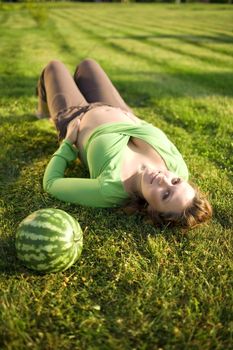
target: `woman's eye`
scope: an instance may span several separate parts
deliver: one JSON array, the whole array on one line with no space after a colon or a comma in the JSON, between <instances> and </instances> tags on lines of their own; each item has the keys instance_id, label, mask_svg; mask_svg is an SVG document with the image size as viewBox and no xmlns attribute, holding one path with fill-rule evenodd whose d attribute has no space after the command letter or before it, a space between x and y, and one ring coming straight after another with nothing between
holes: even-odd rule
<instances>
[{"instance_id":1,"label":"woman's eye","mask_svg":"<svg viewBox=\"0 0 233 350\"><path fill-rule=\"evenodd\" d=\"M162 198L164 200L166 200L169 196L169 192L167 192L169 191L165 192Z\"/></svg>"}]
</instances>

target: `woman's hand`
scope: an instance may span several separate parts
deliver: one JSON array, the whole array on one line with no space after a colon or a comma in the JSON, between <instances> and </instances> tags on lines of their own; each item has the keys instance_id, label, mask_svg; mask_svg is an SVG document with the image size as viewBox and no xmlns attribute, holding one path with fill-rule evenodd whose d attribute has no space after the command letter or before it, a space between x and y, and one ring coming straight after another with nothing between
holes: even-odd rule
<instances>
[{"instance_id":1,"label":"woman's hand","mask_svg":"<svg viewBox=\"0 0 233 350\"><path fill-rule=\"evenodd\" d=\"M65 140L69 141L76 146L77 146L77 141L79 129L80 123L80 119L81 118L77 117L71 121L68 125Z\"/></svg>"}]
</instances>

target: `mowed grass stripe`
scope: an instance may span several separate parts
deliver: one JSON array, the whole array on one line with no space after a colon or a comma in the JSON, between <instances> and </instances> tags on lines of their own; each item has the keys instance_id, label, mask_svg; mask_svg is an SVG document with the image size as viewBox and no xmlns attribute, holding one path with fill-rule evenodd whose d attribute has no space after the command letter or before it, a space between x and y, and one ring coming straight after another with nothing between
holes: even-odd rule
<instances>
[{"instance_id":1,"label":"mowed grass stripe","mask_svg":"<svg viewBox=\"0 0 233 350\"><path fill-rule=\"evenodd\" d=\"M208 33L214 31L214 36L217 28L211 28L208 18L207 14L210 14L203 11L194 11L187 10L185 17L183 10L181 12L177 11L176 15L172 16L170 11L169 18L162 9L158 9L156 5L149 7L148 11L142 11L144 9L136 6L133 11L129 9L132 12L126 11L109 11L105 13L97 10L91 17L100 19L100 23L104 21L109 21L109 17L113 23L117 23L119 18L125 22L121 23L124 25L130 25L136 29L140 27L139 23L143 23L143 28L150 31L152 27L156 27L164 29L166 31L167 27L173 23L173 30L175 31L180 28L186 30L193 32L201 33L202 37L209 36ZM223 30L222 23L222 12L220 17L219 10L217 10L211 23L215 25L217 24L218 16L220 21L219 25L218 30L223 33L227 33L226 28L228 22L227 20ZM85 10L81 8L78 13L86 14ZM229 26L229 32L232 33L232 26ZM193 18L196 14L195 21L194 23ZM233 17L232 13L229 17Z\"/></svg>"},{"instance_id":2,"label":"mowed grass stripe","mask_svg":"<svg viewBox=\"0 0 233 350\"><path fill-rule=\"evenodd\" d=\"M221 32L210 34L209 28L206 28L204 35L203 32L203 28L201 31L200 26L194 29L193 27L189 26L185 23L179 23L173 26L170 21L164 23L158 19L156 19L155 23L151 23L148 27L148 22L146 21L139 25L136 25L135 22L127 21L127 24L118 21L114 18L109 21L111 26L111 21L116 24L123 25L124 29L127 25L130 27L141 30L138 39L142 39L148 35L148 39L152 38L155 34L154 40L167 42L175 40L182 42L180 43L186 42L195 46L207 49L218 54L232 55L232 46L233 38L230 34L232 30L229 32ZM226 37L222 37L221 34L226 35ZM142 34L145 29L148 31ZM116 39L119 34L115 34ZM209 45L214 45L214 47L210 47ZM157 31L152 30L154 27ZM141 18L138 22L142 22ZM222 44L223 48L220 47Z\"/></svg>"},{"instance_id":3,"label":"mowed grass stripe","mask_svg":"<svg viewBox=\"0 0 233 350\"><path fill-rule=\"evenodd\" d=\"M100 24L106 26L106 23L109 23L109 28L112 34L113 28L112 30L112 24L114 23L115 23L121 27L126 28L128 24L126 23L125 22L124 17L123 20L121 22L116 20L115 17L106 19L105 17L100 18L97 13L96 17ZM131 26L139 29L142 37L145 35L143 34L142 34L146 27L145 23L143 21L143 25L137 25L130 23ZM116 34L116 38L117 36L118 38L119 28L118 26L114 32L118 34ZM165 30L165 34L164 31L161 33L159 33L159 35L165 35L166 38L166 32ZM153 35L153 32L151 32L151 28L150 26L150 31L148 34L148 35L152 33ZM176 31L178 29L174 28L170 28L174 30L172 31ZM167 35L171 34L170 30L168 33L167 31ZM79 15L83 13L85 13L79 11ZM99 26L97 25L96 27L98 31ZM176 37L173 33L174 38L176 38ZM86 19L88 23L88 18L86 18ZM134 34L137 36L134 31L133 35ZM177 38L178 40L179 38L179 34ZM156 31L155 35L156 34L158 34ZM203 37L203 33L202 31L202 35ZM132 34L132 32L129 33ZM178 28L179 30L179 25Z\"/></svg>"},{"instance_id":4,"label":"mowed grass stripe","mask_svg":"<svg viewBox=\"0 0 233 350\"><path fill-rule=\"evenodd\" d=\"M8 32L7 46L9 51L2 52L8 57L13 56L8 53L13 51L13 46L15 46L15 51L19 56L20 48L23 53L21 56L23 60L27 57L28 63L31 64L31 68L28 72L38 76L44 64L47 64L50 59L61 56L61 54L65 57L71 57L77 55L77 51L65 42L65 37L56 26L56 23L53 22L49 15L48 19L42 27L35 26L35 22L30 13L25 12L25 16L18 16L21 21L19 27L18 36L20 40L17 41L13 29ZM30 55L33 47L34 55ZM18 62L20 62L20 56ZM18 45L19 49L17 50Z\"/></svg>"},{"instance_id":5,"label":"mowed grass stripe","mask_svg":"<svg viewBox=\"0 0 233 350\"><path fill-rule=\"evenodd\" d=\"M2 57L7 57L7 60L2 60L0 68L3 72L4 73L13 74L11 75L17 74L20 69L20 59L23 48L23 37L21 32L20 29L16 32L12 30L9 30L4 28L2 34L7 33L7 37L6 35L2 35L0 49L0 53ZM22 17L16 14L16 16L14 16L14 21L15 25L23 23L22 22ZM0 23L0 27L1 29L1 25Z\"/></svg>"},{"instance_id":6,"label":"mowed grass stripe","mask_svg":"<svg viewBox=\"0 0 233 350\"><path fill-rule=\"evenodd\" d=\"M164 35L172 35L175 37L174 33L183 34L187 33L188 34L198 35L199 34L204 38L209 38L211 41L211 37L208 33L210 28L206 28L205 34L203 36L203 30L201 30L200 26L194 28L194 26L189 24L189 22L184 22L182 17L182 22L176 23L172 25L171 21L167 21L167 19L161 18L159 13L155 13L153 16L153 20L148 20L149 12L147 14L144 18L142 14L141 15L140 8L136 16L125 17L123 13L121 16L116 16L116 13L111 13L106 16L102 15L101 17L97 12L95 17L91 17L98 19L99 23L103 24L109 23L110 27L114 24L119 25L124 28L128 26L132 29L139 30L139 35L143 33L148 34L153 34L153 28L161 30L162 29ZM87 14L83 10L82 14ZM119 33L115 32L113 33L116 35ZM169 30L172 29L172 32ZM154 33L157 34L157 32Z\"/></svg>"},{"instance_id":7,"label":"mowed grass stripe","mask_svg":"<svg viewBox=\"0 0 233 350\"><path fill-rule=\"evenodd\" d=\"M188 86L190 86L190 92L193 91L194 85L192 79L193 78L195 78L195 75L191 76L191 78L186 78L186 74L185 73L181 76L180 77L181 79L185 79L185 83L187 86L187 92L188 94L189 90ZM208 90L206 90L206 83L202 89L201 87L199 94L205 96L208 92ZM204 75L200 74L196 76L199 82L200 80L200 86L203 85L203 80L206 80L202 78L204 77L202 76ZM180 88L179 84L176 84L176 89L178 90ZM170 82L176 82L174 81L173 81L171 77L169 78ZM196 94L198 92L197 88L195 87ZM212 84L211 79L209 83L210 84ZM172 87L175 84L171 84ZM190 81L190 82L188 81L189 79ZM176 79L177 81L177 78Z\"/></svg>"},{"instance_id":8,"label":"mowed grass stripe","mask_svg":"<svg viewBox=\"0 0 233 350\"><path fill-rule=\"evenodd\" d=\"M124 45L117 44L113 41L107 40L106 41L104 36L96 32L95 27L96 29L97 23L98 22L89 19L88 26L83 25L79 25L79 30L81 29L86 33L88 33L90 37L94 38L100 42L101 42L104 47L109 47L109 48L122 53L123 54L133 56L134 60L139 60L143 58L144 60L148 60L154 64L158 63L157 62L153 57L153 60L144 55L139 55L139 54L135 49L139 43L136 46L134 40L133 43L129 40L127 41L123 40ZM128 48L126 48L128 43L132 44L129 46L133 46L134 50L134 52ZM74 26L76 25L75 20L72 20L68 22ZM59 16L63 16L67 19L70 17L63 14ZM145 44L141 43L140 43L143 47L144 45ZM89 26L91 22L92 26ZM103 28L100 25L99 28Z\"/></svg>"},{"instance_id":9,"label":"mowed grass stripe","mask_svg":"<svg viewBox=\"0 0 233 350\"><path fill-rule=\"evenodd\" d=\"M85 27L79 26L79 29L81 29L88 33L97 40L101 42L103 46L113 48L118 52L121 52L126 55L132 56L132 59L141 61L143 59L146 63L156 65L161 65L163 68L166 67L168 71L183 73L182 79L187 80L186 74L187 70L190 74L190 66L193 71L193 61L191 64L188 60L185 68L184 64L184 60L176 62L180 67L174 66L173 62L167 61L167 53L163 56L163 60L159 59L158 52L154 51L147 55L141 53L145 51L145 45L141 43L140 49L138 43L131 48L125 47L128 42L124 42L124 45L116 44L115 42L111 42L107 41L103 42L103 37L95 32L94 28L96 23L92 21L93 27L93 31L89 25L88 29ZM197 83L203 94L213 91L224 93L225 84L223 80L220 85L218 80L215 85L215 78L210 75L209 76L204 73L206 79L203 80L203 76L201 72L196 74L194 70L193 81L195 77L195 83ZM229 75L229 82L231 82L231 79ZM197 65L198 70L200 65ZM160 52L161 55L161 49ZM218 72L215 73L218 74Z\"/></svg>"},{"instance_id":10,"label":"mowed grass stripe","mask_svg":"<svg viewBox=\"0 0 233 350\"><path fill-rule=\"evenodd\" d=\"M102 24L98 27L98 32L104 32L103 39L110 41L118 42L122 42L122 40L126 39L126 43L133 43L135 48L139 44L152 46L150 47L155 48L160 48L169 51L169 59L171 56L171 52L175 53L175 58L176 56L178 61L180 56L186 56L193 59L191 63L193 67L193 61L201 61L202 66L204 62L205 67L202 68L206 70L206 66L212 66L213 62L217 66L221 66L225 68L229 65L230 68L232 66L231 61L227 60L228 59L223 60L221 55L214 57L209 55L208 49L201 50L199 49L194 55L193 51L193 47L192 43L188 42L184 45L183 39L181 37L180 41L178 38L178 45L182 48L177 48L177 44L176 40L172 40L175 44L169 45L166 41L165 44L161 44L161 40L156 40L156 38L150 38L150 34L148 38L142 34L138 37L135 31L130 30L125 30L127 28L127 24L123 26L123 21L121 24L119 21L119 28L125 27L124 30L120 30L115 26L115 31L119 30L116 37L110 37L106 36L106 29L112 28L110 24L106 25L105 21L101 19L100 23ZM88 23L93 25L93 28L97 26L99 21L98 17L95 21L89 19ZM163 36L163 33L157 31L155 35ZM200 54L204 51L204 55ZM141 35L142 40L139 39ZM180 42L181 41L181 46L179 40Z\"/></svg>"},{"instance_id":11,"label":"mowed grass stripe","mask_svg":"<svg viewBox=\"0 0 233 350\"><path fill-rule=\"evenodd\" d=\"M82 32L88 39L89 44L88 47L87 45L89 54L95 54L95 50L97 51L103 51L103 52L102 56L106 57L110 54L119 55L120 58L124 53L129 59L128 54L128 50L124 49L119 46L116 47L110 43L104 40L102 36L96 33L95 29L89 29L90 26L89 23L87 25L79 24L78 28L78 32ZM61 20L64 24L67 23L67 19L69 21L68 25L73 31L76 26L77 25L76 20L72 19L69 15L62 13L63 14L60 13L56 15L59 17L59 23ZM91 42L93 42L93 46L90 45ZM73 39L69 39L72 41L73 43ZM78 44L78 39L77 41L77 46ZM137 60L137 57L134 58ZM101 52L100 53L101 56Z\"/></svg>"},{"instance_id":12,"label":"mowed grass stripe","mask_svg":"<svg viewBox=\"0 0 233 350\"><path fill-rule=\"evenodd\" d=\"M149 21L149 19L154 20L154 14L159 14L164 20L169 21L173 20L178 22L181 20L183 21L188 20L186 21L194 20L193 24L198 23L198 19L202 20L201 16L205 17L206 21L212 21L211 16L212 15L215 24L219 13L221 13L219 20L222 21L222 18L227 14L227 17L230 17L231 15L227 13L231 8L231 6L225 6L225 10L223 12L218 6L214 8L214 6L208 8L207 12L202 7L200 10L194 9L194 6L190 5L184 10L184 8L179 9L176 5L162 5L152 4L148 5L132 4L124 4L123 6L104 4L96 6L92 4L84 5L78 7L79 12L83 10L90 14L90 16L101 14L106 17L113 14L117 17L124 17L128 20L139 17L141 18L145 16ZM227 19L226 26L229 22L230 18ZM196 18L193 17L197 14ZM220 26L221 28L221 21Z\"/></svg>"},{"instance_id":13,"label":"mowed grass stripe","mask_svg":"<svg viewBox=\"0 0 233 350\"><path fill-rule=\"evenodd\" d=\"M69 16L67 23L67 18L64 19L62 15L63 10L61 14L60 11L53 11L50 15L50 19L52 20L53 24L50 29L48 38L49 42L56 43L58 51L58 57L63 57L69 65L74 62L77 64L79 63L81 59L85 57L92 46L96 45L96 41L80 29L80 25L74 24L74 26L71 26ZM76 33L74 36L62 34L64 33L70 33L71 30ZM61 34L60 28L62 28L62 32ZM74 71L75 66L72 66Z\"/></svg>"},{"instance_id":14,"label":"mowed grass stripe","mask_svg":"<svg viewBox=\"0 0 233 350\"><path fill-rule=\"evenodd\" d=\"M18 33L18 29L19 31L23 28L27 27L30 29L31 26L35 23L28 11L24 10L20 10L18 11L4 11L0 12L0 19L1 17L0 25L3 29L4 30L0 32L2 36L4 33L3 31L6 30L10 32L14 32L16 36Z\"/></svg>"},{"instance_id":15,"label":"mowed grass stripe","mask_svg":"<svg viewBox=\"0 0 233 350\"><path fill-rule=\"evenodd\" d=\"M150 36L156 35L158 39L169 40L175 39L179 40L184 41L193 45L199 46L210 49L209 47L206 47L206 42L214 42L216 46L216 44L220 45L222 41L229 39L230 40L229 44L233 41L233 37L229 35L232 33L232 26L230 31L224 31L216 33L217 32L211 30L209 26L207 26L205 20L203 24L203 18L199 26L194 26L189 24L189 21L184 21L183 18L178 23L174 21L174 25L169 21L160 18L160 13L156 13L156 17L150 23L148 20L148 16L150 12L148 12L146 17L144 20L140 12L140 17L136 18L132 16L125 18L123 13L119 22L116 17L115 13L110 13L108 17L104 16L100 17L98 12L96 16L101 23L109 23L111 30L111 25L114 24L118 25L121 27L125 28L128 26L132 29L139 30L139 37L146 35ZM211 50L217 53L224 53L227 55L231 55L231 51L229 52L225 50L221 49L220 52L216 47ZM162 29L162 33L157 31L155 32L152 30L153 28ZM117 38L119 28L118 26L114 34ZM228 35L225 39L220 35L224 34ZM205 34L203 34L204 27L206 24ZM136 24L138 18L140 25ZM230 48L230 45L227 46Z\"/></svg>"},{"instance_id":16,"label":"mowed grass stripe","mask_svg":"<svg viewBox=\"0 0 233 350\"><path fill-rule=\"evenodd\" d=\"M107 40L100 34L96 33L95 26L96 28L96 22L90 21L89 20L88 26L83 25L79 25L79 30L83 31L91 37L89 38L96 39L94 40L100 44L95 46L94 45L93 50L89 51L95 55L98 50L103 49L106 51L104 52L105 58L109 54L106 49L116 56L122 57L122 55L126 56L127 61L131 61L133 65L140 65L144 66L152 63L155 67L158 63L160 66L162 62L156 61L154 57L149 57L140 53L135 51L136 46L135 43L129 40L127 41L123 40L123 45L120 44L113 41ZM75 21L70 20L69 23L72 24L72 28L76 25ZM66 18L66 21L69 17L62 15L59 16L62 16ZM90 27L90 22L93 24Z\"/></svg>"},{"instance_id":17,"label":"mowed grass stripe","mask_svg":"<svg viewBox=\"0 0 233 350\"><path fill-rule=\"evenodd\" d=\"M57 58L62 55L64 58L71 56L71 57L76 55L76 51L66 43L65 38L62 34L59 29L53 21L50 16L44 27L37 29L39 30L33 34L35 35L30 35L30 32L25 35L25 40L29 42L28 48L29 52L32 46L36 45L36 50L38 53L36 56L31 58L32 62L34 62L35 66L35 71L37 79L42 70L47 63L52 59ZM41 37L39 43L37 43L37 36Z\"/></svg>"},{"instance_id":18,"label":"mowed grass stripe","mask_svg":"<svg viewBox=\"0 0 233 350\"><path fill-rule=\"evenodd\" d=\"M178 58L186 56L191 63L192 67L195 65L200 67L200 63L202 64L201 69L205 70L207 69L211 70L213 67L219 67L224 70L226 70L232 67L231 62L229 58L224 58L220 53L216 53L211 55L208 48L201 46L190 41L181 39L179 40L174 40L170 45L166 42L163 44L161 40L154 39L150 38L146 40L146 44L153 47L164 49L169 51L169 57L170 53L174 53Z\"/></svg>"},{"instance_id":19,"label":"mowed grass stripe","mask_svg":"<svg viewBox=\"0 0 233 350\"><path fill-rule=\"evenodd\" d=\"M166 49L180 55L185 55L196 60L200 60L203 64L203 62L208 66L213 63L216 65L225 67L227 66L231 67L232 65L231 61L222 57L221 53L216 52L215 56L209 54L209 48L203 45L198 45L198 41L203 39L211 41L211 37L206 35L203 38L203 31L201 36L194 34L189 31L188 35L180 34L179 26L175 28L164 23L165 30L161 27L159 20L154 27L154 25L150 27L150 31L145 32L146 26L142 19L140 25L135 25L129 22L125 23L125 19L116 20L115 17L106 19L104 17L100 18L98 15L95 21L86 18L87 23L93 23L95 27L98 23L101 23L97 30L99 31L104 28L103 34L104 33L103 37L107 40L111 39L116 40L126 39L130 40L141 41L145 44ZM110 35L106 34L106 29L111 31ZM212 41L217 40L214 36ZM154 30L155 26L159 29ZM136 27L136 31L132 29ZM112 36L112 32L116 33ZM165 44L160 43L165 41ZM194 44L197 48L193 47Z\"/></svg>"},{"instance_id":20,"label":"mowed grass stripe","mask_svg":"<svg viewBox=\"0 0 233 350\"><path fill-rule=\"evenodd\" d=\"M158 20L153 18L152 21L148 20L149 14L147 17L147 23L151 25L154 23L164 29L168 26L173 26L175 32L177 28L185 32L187 31L193 33L197 34L198 37L199 33L203 38L208 38L210 39L216 37L216 33L221 34L227 34L227 35L231 33L232 28L233 27L229 26L228 30L227 27L222 28L222 23L219 23L219 25L217 28L216 26L218 18L218 14L217 11L212 23L208 22L208 15L204 12L196 13L190 13L190 17L185 17L182 13L178 16L171 18L161 17L158 13ZM219 37L219 40L224 39ZM195 15L199 17L194 17ZM222 16L220 20L222 21ZM207 21L206 19L207 16Z\"/></svg>"},{"instance_id":21,"label":"mowed grass stripe","mask_svg":"<svg viewBox=\"0 0 233 350\"><path fill-rule=\"evenodd\" d=\"M35 89L38 77L43 65L41 61L46 64L51 57L56 56L55 51L55 46L51 43L49 44L47 40L47 27L41 28L36 25L35 21L27 11L21 11L21 16L16 12L11 12L12 20L18 29L15 31L14 27L7 29L6 43L5 47L1 46L2 50L2 54L9 59L4 61L7 68L2 65L5 74L7 71L6 82L9 81L8 73L12 73L12 78L16 79L18 75L22 74L22 77L18 79L17 83L13 86L9 85L9 95L15 90L30 89L33 98L35 99ZM26 70L20 68L25 66L25 58L30 69ZM30 85L25 81L32 77L30 80ZM8 84L5 84L6 89L5 94L8 90ZM14 67L14 70L11 68Z\"/></svg>"}]
</instances>

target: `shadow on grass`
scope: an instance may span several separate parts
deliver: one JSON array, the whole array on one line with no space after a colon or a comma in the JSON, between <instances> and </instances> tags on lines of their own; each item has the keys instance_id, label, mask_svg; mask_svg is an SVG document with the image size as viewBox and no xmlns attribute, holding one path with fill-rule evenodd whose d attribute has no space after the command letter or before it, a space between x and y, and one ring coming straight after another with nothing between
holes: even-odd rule
<instances>
[{"instance_id":1,"label":"shadow on grass","mask_svg":"<svg viewBox=\"0 0 233 350\"><path fill-rule=\"evenodd\" d=\"M168 43L160 42L157 40L147 40L147 41L143 43L155 49L161 48L162 50L166 50L170 53L179 54L182 58L185 57L194 61L198 61L202 64L200 65L206 64L210 65L211 64L215 66L227 68L227 66L230 70L232 66L232 61L228 60L229 61L223 60L219 57L210 53L206 56L201 53L195 53L191 50L183 49L178 46L174 47L173 45L169 45ZM190 44L195 44L195 46L201 46L200 42L196 42L185 40ZM203 48L204 44L202 44Z\"/></svg>"},{"instance_id":2,"label":"shadow on grass","mask_svg":"<svg viewBox=\"0 0 233 350\"><path fill-rule=\"evenodd\" d=\"M11 70L11 72L3 74L0 75L0 96L3 97L10 97L10 98L14 97L18 98L27 96L28 97L35 95L36 91L36 87L37 81L40 72L38 72L38 77L36 78L21 75L15 74L14 75Z\"/></svg>"},{"instance_id":3,"label":"shadow on grass","mask_svg":"<svg viewBox=\"0 0 233 350\"><path fill-rule=\"evenodd\" d=\"M0 265L0 274L3 276L17 276L25 272L28 272L25 270L27 269L22 266L17 258L16 254L15 243L15 234L13 234L13 235L5 237L4 238L1 234L0 237L0 252L1 256Z\"/></svg>"},{"instance_id":4,"label":"shadow on grass","mask_svg":"<svg viewBox=\"0 0 233 350\"><path fill-rule=\"evenodd\" d=\"M230 216L229 210L226 208L222 208L222 206L218 205L217 204L214 208L214 217L220 224L224 229L232 229L233 225L233 220L232 216Z\"/></svg>"},{"instance_id":5,"label":"shadow on grass","mask_svg":"<svg viewBox=\"0 0 233 350\"><path fill-rule=\"evenodd\" d=\"M151 98L180 97L190 97L195 98L202 97L206 97L214 95L233 96L233 73L227 72L201 73L196 72L159 73L155 70L143 72L144 71L126 71L119 69L115 74L123 79L112 79L113 84L114 84L124 96L129 96L130 102L129 104L133 107L142 106L148 106ZM1 97L14 97L35 96L36 83L39 76L38 72L38 77L34 78L20 75L13 76L9 74L2 74L0 78L0 93ZM127 76L127 80L123 78Z\"/></svg>"},{"instance_id":6,"label":"shadow on grass","mask_svg":"<svg viewBox=\"0 0 233 350\"><path fill-rule=\"evenodd\" d=\"M149 72L136 72L132 73L119 71L121 72L115 73L118 77L122 76L122 80L113 81L123 96L126 96L126 102L132 107L150 107L151 101L167 98L201 98L210 97L216 95L233 97L233 73L215 72L217 73L158 73L153 71ZM123 76L127 76L129 80L124 80ZM128 77L132 76L132 80Z\"/></svg>"},{"instance_id":7,"label":"shadow on grass","mask_svg":"<svg viewBox=\"0 0 233 350\"><path fill-rule=\"evenodd\" d=\"M129 34L123 35L119 35L108 37L108 39L130 39L137 40L158 39L172 39L185 41L187 40L191 42L214 42L227 43L232 44L233 42L233 37L229 35L224 34L218 35L202 35L182 34L161 34L157 33L159 34L143 35L127 35Z\"/></svg>"},{"instance_id":8,"label":"shadow on grass","mask_svg":"<svg viewBox=\"0 0 233 350\"><path fill-rule=\"evenodd\" d=\"M176 72L173 72L174 68L170 65L169 61L162 60L162 61L157 60L156 57L149 57L143 53L136 53L115 43L108 43L109 46L116 51L128 56L134 56L146 62L151 66L157 68L153 71L148 72L129 72L125 71L124 74L127 76L131 75L136 76L140 75L143 79L139 81L133 79L133 84L137 84L140 92L140 86L144 87L146 82L153 82L152 85L155 90L154 92L161 87L162 89L161 93L162 97L169 96L177 97L188 96L194 97L218 95L223 96L233 96L233 72L227 72L218 71L212 72L204 72L184 71L186 69L178 68ZM156 71L158 68L156 66L162 66L162 67L171 71L167 73L157 73ZM201 56L199 59L202 60ZM190 56L188 53L186 55ZM164 82L161 80L164 79Z\"/></svg>"},{"instance_id":9,"label":"shadow on grass","mask_svg":"<svg viewBox=\"0 0 233 350\"><path fill-rule=\"evenodd\" d=\"M1 152L1 160L2 170L1 174L2 178L1 180L4 184L8 184L12 181L15 181L19 175L22 169L39 159L45 158L52 154L57 139L55 134L52 134L51 131L41 130L38 127L35 123L37 120L34 116L30 115L12 116L13 115L0 119L0 127L7 136L5 141L3 137L2 141L4 146Z\"/></svg>"}]
</instances>

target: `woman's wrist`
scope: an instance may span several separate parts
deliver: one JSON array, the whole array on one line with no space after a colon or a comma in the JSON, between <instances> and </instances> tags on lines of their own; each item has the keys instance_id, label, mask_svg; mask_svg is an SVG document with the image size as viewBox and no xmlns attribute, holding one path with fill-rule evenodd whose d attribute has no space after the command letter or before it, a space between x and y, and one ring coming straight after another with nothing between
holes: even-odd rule
<instances>
[{"instance_id":1,"label":"woman's wrist","mask_svg":"<svg viewBox=\"0 0 233 350\"><path fill-rule=\"evenodd\" d=\"M66 137L63 141L67 143L77 152L78 148L77 146L77 142L74 143L72 139L71 141L71 139L67 137L67 139Z\"/></svg>"},{"instance_id":2,"label":"woman's wrist","mask_svg":"<svg viewBox=\"0 0 233 350\"><path fill-rule=\"evenodd\" d=\"M69 137L65 137L64 140L65 142L66 140L69 144L73 145L74 144L73 139L72 141Z\"/></svg>"}]
</instances>

